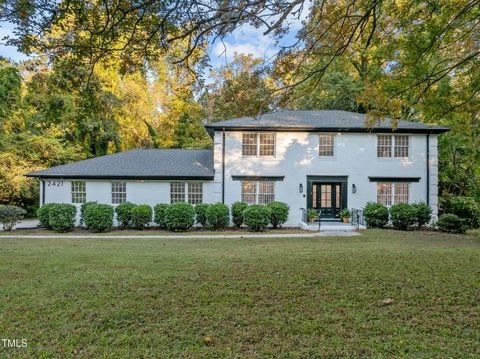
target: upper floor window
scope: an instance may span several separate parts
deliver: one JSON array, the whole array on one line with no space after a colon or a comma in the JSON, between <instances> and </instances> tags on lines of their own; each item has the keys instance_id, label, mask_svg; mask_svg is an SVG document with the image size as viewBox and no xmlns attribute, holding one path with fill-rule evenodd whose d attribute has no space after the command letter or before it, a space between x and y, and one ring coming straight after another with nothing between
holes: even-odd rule
<instances>
[{"instance_id":1,"label":"upper floor window","mask_svg":"<svg viewBox=\"0 0 480 359\"><path fill-rule=\"evenodd\" d=\"M396 136L388 135L377 135L377 157L392 157L392 155L395 157L409 157L409 135L394 135Z\"/></svg>"},{"instance_id":2,"label":"upper floor window","mask_svg":"<svg viewBox=\"0 0 480 359\"><path fill-rule=\"evenodd\" d=\"M173 203L184 202L192 204L197 204L203 202L203 184L199 182L171 182L170 196L171 197L170 202Z\"/></svg>"},{"instance_id":3,"label":"upper floor window","mask_svg":"<svg viewBox=\"0 0 480 359\"><path fill-rule=\"evenodd\" d=\"M72 181L71 184L71 189L72 203L85 203L86 201L86 182L84 181Z\"/></svg>"},{"instance_id":4,"label":"upper floor window","mask_svg":"<svg viewBox=\"0 0 480 359\"><path fill-rule=\"evenodd\" d=\"M333 157L334 155L334 145L335 139L334 134L320 134L319 137L319 156L322 157Z\"/></svg>"},{"instance_id":5,"label":"upper floor window","mask_svg":"<svg viewBox=\"0 0 480 359\"><path fill-rule=\"evenodd\" d=\"M269 156L271 157L275 156L275 133L242 133L242 156L260 156L265 157Z\"/></svg>"},{"instance_id":6,"label":"upper floor window","mask_svg":"<svg viewBox=\"0 0 480 359\"><path fill-rule=\"evenodd\" d=\"M275 201L275 185L273 181L241 181L241 201L248 204L267 204L271 202Z\"/></svg>"},{"instance_id":7,"label":"upper floor window","mask_svg":"<svg viewBox=\"0 0 480 359\"><path fill-rule=\"evenodd\" d=\"M125 203L126 201L126 182L113 182L111 185L112 204L116 204Z\"/></svg>"},{"instance_id":8,"label":"upper floor window","mask_svg":"<svg viewBox=\"0 0 480 359\"><path fill-rule=\"evenodd\" d=\"M404 203L408 204L409 200L409 183L403 182L397 182L395 183L377 183L377 202L386 206L390 206L396 204Z\"/></svg>"}]
</instances>

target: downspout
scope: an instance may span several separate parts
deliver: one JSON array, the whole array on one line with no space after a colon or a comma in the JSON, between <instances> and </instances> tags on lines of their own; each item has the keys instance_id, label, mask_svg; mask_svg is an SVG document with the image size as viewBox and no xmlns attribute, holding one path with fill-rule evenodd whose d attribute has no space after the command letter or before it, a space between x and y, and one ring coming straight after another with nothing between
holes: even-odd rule
<instances>
[{"instance_id":1,"label":"downspout","mask_svg":"<svg viewBox=\"0 0 480 359\"><path fill-rule=\"evenodd\" d=\"M41 180L42 186L41 206L43 206L45 203L45 182L42 178Z\"/></svg>"},{"instance_id":2,"label":"downspout","mask_svg":"<svg viewBox=\"0 0 480 359\"><path fill-rule=\"evenodd\" d=\"M223 128L222 131L222 202L224 205L225 201L225 128Z\"/></svg>"},{"instance_id":3,"label":"downspout","mask_svg":"<svg viewBox=\"0 0 480 359\"><path fill-rule=\"evenodd\" d=\"M426 204L429 205L430 203L430 153L430 134L426 134L426 147L427 145L426 154L426 187L427 185L426 192Z\"/></svg>"}]
</instances>

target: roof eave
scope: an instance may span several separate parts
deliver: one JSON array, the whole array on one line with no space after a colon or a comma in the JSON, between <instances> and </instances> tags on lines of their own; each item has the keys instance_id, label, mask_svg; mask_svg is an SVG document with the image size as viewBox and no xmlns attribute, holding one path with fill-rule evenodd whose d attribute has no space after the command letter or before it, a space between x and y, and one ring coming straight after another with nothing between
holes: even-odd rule
<instances>
[{"instance_id":1,"label":"roof eave","mask_svg":"<svg viewBox=\"0 0 480 359\"><path fill-rule=\"evenodd\" d=\"M50 179L48 178L63 179L93 179L116 180L214 180L214 175L197 176L175 176L171 175L165 176L161 176L121 175L93 175L71 174L51 174L33 173L29 173L25 175L26 177L41 178Z\"/></svg>"},{"instance_id":2,"label":"roof eave","mask_svg":"<svg viewBox=\"0 0 480 359\"><path fill-rule=\"evenodd\" d=\"M213 132L222 130L229 131L269 131L292 132L341 132L364 133L410 133L433 134L438 134L450 131L450 128L442 127L421 129L417 128L399 128L395 129L387 128L376 128L354 127L337 128L333 127L302 127L262 126L255 125L247 126L225 126L207 125L205 127L208 133L213 137Z\"/></svg>"}]
</instances>

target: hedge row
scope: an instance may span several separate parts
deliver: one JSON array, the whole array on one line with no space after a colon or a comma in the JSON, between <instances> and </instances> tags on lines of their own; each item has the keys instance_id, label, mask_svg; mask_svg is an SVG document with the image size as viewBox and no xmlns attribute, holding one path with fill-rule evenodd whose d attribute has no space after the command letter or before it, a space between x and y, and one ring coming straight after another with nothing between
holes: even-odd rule
<instances>
[{"instance_id":1,"label":"hedge row","mask_svg":"<svg viewBox=\"0 0 480 359\"><path fill-rule=\"evenodd\" d=\"M431 221L431 217L432 211L431 207L424 203L406 204L399 204L391 206L390 209L381 204L369 202L364 209L364 216L368 228L385 228L390 222L393 228L399 230L420 229ZM469 222L454 214L447 213L442 215L434 225L441 231L455 233L465 233L469 226Z\"/></svg>"},{"instance_id":2,"label":"hedge row","mask_svg":"<svg viewBox=\"0 0 480 359\"><path fill-rule=\"evenodd\" d=\"M144 229L153 220L160 228L175 231L182 231L190 229L196 223L204 228L215 230L222 230L229 226L230 220L230 209L225 205L220 203L214 204L198 204L194 206L188 203L158 204L153 208L145 204L138 205L127 202L120 204L114 208L110 205L93 202L87 202L80 207L80 223L90 230L96 232L104 232L112 228L115 216L118 223L122 228ZM249 205L239 202L232 204L232 221L238 228L245 224L250 230L260 231L271 225L276 229L288 220L289 208L284 202L274 202L267 205ZM49 203L38 209L37 214L40 223L47 228L60 232L70 231L74 228L77 210L75 206L70 204Z\"/></svg>"}]
</instances>

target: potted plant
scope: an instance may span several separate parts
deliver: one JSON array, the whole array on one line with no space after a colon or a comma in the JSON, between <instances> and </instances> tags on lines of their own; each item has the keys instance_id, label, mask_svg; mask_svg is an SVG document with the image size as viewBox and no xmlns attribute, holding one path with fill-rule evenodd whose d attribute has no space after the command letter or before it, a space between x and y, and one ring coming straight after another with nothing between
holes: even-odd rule
<instances>
[{"instance_id":1,"label":"potted plant","mask_svg":"<svg viewBox=\"0 0 480 359\"><path fill-rule=\"evenodd\" d=\"M318 218L318 211L314 209L308 209L307 212L307 218L310 224L313 224Z\"/></svg>"},{"instance_id":2,"label":"potted plant","mask_svg":"<svg viewBox=\"0 0 480 359\"><path fill-rule=\"evenodd\" d=\"M351 212L346 208L342 209L339 214L343 221L343 223L349 223L349 220L351 216Z\"/></svg>"}]
</instances>

